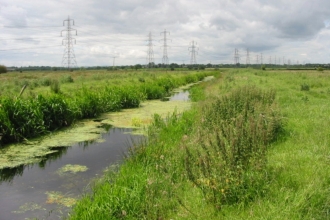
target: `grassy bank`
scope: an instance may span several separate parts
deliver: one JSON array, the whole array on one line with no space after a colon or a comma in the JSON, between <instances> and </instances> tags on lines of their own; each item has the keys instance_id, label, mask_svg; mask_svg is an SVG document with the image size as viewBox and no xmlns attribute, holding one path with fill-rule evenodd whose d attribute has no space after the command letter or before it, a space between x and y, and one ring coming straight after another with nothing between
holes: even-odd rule
<instances>
[{"instance_id":1,"label":"grassy bank","mask_svg":"<svg viewBox=\"0 0 330 220\"><path fill-rule=\"evenodd\" d=\"M250 70L230 70L218 81L205 84L198 88L194 88L192 92L195 100L200 100L199 105L178 117L174 112L165 121L156 116L150 130L148 142L134 148L130 157L119 167L109 169L102 179L96 181L92 194L85 195L73 210L70 219L330 219L330 189L329 148L330 134L328 126L330 118L329 100L330 96L330 79L327 72L285 72Z\"/></svg>"},{"instance_id":2,"label":"grassy bank","mask_svg":"<svg viewBox=\"0 0 330 220\"><path fill-rule=\"evenodd\" d=\"M171 90L182 85L199 81L208 75L216 74L210 71L209 72L163 73L156 74L147 72L122 74L109 74L103 73L102 77L89 81L78 83L70 76L62 75L57 76L61 79L66 77L71 80L60 83L57 78L49 79L49 84L44 85L40 84L37 88L30 88L34 81L27 82L22 80L29 89L23 97L14 97L11 93L3 94L0 98L0 145L39 136L60 128L71 125L74 121L86 118L92 118L97 116L101 113L112 111L117 111L124 108L131 108L138 107L141 101L148 99L158 99L168 95ZM35 73L20 76L31 77ZM47 79L39 76L38 80L41 81ZM66 85L63 90L62 85ZM6 75L7 78L12 76Z\"/></svg>"}]
</instances>

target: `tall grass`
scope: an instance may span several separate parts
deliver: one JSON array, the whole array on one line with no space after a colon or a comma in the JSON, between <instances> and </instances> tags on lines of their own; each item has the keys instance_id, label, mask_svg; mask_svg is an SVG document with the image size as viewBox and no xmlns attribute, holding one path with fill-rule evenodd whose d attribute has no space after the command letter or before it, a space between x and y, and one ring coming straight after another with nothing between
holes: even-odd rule
<instances>
[{"instance_id":1,"label":"tall grass","mask_svg":"<svg viewBox=\"0 0 330 220\"><path fill-rule=\"evenodd\" d=\"M189 83L193 80L199 80L211 73L194 73L193 76L187 75L182 75L178 77L173 77L169 75L157 77L146 78L145 82L134 81L118 86L88 87L84 85L74 91L67 93L60 90L60 83L57 79L49 81L45 79L45 83L50 86L52 93L50 94L30 96L26 98L0 97L0 132L1 134L0 145L25 139L38 136L59 128L70 125L76 120L95 117L104 112L113 111L117 111L124 108L137 108L144 99L157 99L167 95L170 90L181 85ZM71 81L71 77L65 77L66 82Z\"/></svg>"},{"instance_id":2,"label":"tall grass","mask_svg":"<svg viewBox=\"0 0 330 220\"><path fill-rule=\"evenodd\" d=\"M272 141L276 139L283 129L282 118L277 107L274 103L275 95L275 91L262 91L253 87L246 86L233 91L228 95L217 99L209 106L204 107L203 112L204 112L202 122L198 130L196 141L189 145L185 146L186 151L185 164L188 177L194 184L202 190L206 198L219 209L224 205L240 202L249 202L256 197L261 195L265 189L267 181L266 162L266 157L267 147Z\"/></svg>"},{"instance_id":3,"label":"tall grass","mask_svg":"<svg viewBox=\"0 0 330 220\"><path fill-rule=\"evenodd\" d=\"M97 181L92 194L86 195L77 205L71 215L71 219L252 219L330 219L329 160L330 150L329 146L330 138L328 126L330 110L328 106L329 98L330 78L328 72L269 71L239 69L227 71L222 79L205 87L206 93L197 88L192 94L196 100L212 92L212 100L199 102L197 107L179 116L173 113L165 121L156 115L150 130L147 142L134 148L133 153L117 170L106 174L103 179ZM303 84L309 85L309 90L300 90ZM285 117L285 124L282 118L282 113ZM276 102L280 105L280 113Z\"/></svg>"},{"instance_id":4,"label":"tall grass","mask_svg":"<svg viewBox=\"0 0 330 220\"><path fill-rule=\"evenodd\" d=\"M185 193L200 190L203 199L219 210L223 205L228 205L239 202L249 202L264 191L267 177L265 170L267 145L279 134L282 126L278 110L273 103L275 93L256 89L252 87L244 87L227 96L212 101L199 110L195 108L178 116L175 112L164 119L155 114L153 124L149 127L148 140L132 148L130 156L118 170L107 173L104 178L99 180L93 188L93 194L84 196L71 213L71 219L169 219L179 213L184 213L191 219L198 219L200 214L185 205ZM219 105L226 105L221 109L227 109L231 113L230 117L219 109ZM236 104L242 104L241 108L231 102L232 98L236 98Z\"/></svg>"}]
</instances>

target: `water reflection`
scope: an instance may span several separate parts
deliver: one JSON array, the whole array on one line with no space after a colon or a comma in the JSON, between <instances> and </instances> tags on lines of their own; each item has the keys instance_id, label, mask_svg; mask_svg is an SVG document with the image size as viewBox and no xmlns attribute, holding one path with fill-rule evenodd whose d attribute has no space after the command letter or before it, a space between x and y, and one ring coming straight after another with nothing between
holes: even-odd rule
<instances>
[{"instance_id":1,"label":"water reflection","mask_svg":"<svg viewBox=\"0 0 330 220\"><path fill-rule=\"evenodd\" d=\"M28 168L33 168L34 164L29 164L27 165L22 165L12 168L6 168L0 169L0 184L4 182L9 182L9 183L13 181L14 177L18 176L22 176L25 169ZM53 161L57 160L58 158L62 157L63 154L66 154L69 147L67 146L60 146L56 147L51 147L49 148L52 152L42 157L41 161L37 164L39 168L44 169L47 163L50 164L52 160Z\"/></svg>"},{"instance_id":2,"label":"water reflection","mask_svg":"<svg viewBox=\"0 0 330 220\"><path fill-rule=\"evenodd\" d=\"M24 170L26 165L22 165L12 168L5 168L0 170L0 185L3 182L11 182L15 176L22 176Z\"/></svg>"}]
</instances>

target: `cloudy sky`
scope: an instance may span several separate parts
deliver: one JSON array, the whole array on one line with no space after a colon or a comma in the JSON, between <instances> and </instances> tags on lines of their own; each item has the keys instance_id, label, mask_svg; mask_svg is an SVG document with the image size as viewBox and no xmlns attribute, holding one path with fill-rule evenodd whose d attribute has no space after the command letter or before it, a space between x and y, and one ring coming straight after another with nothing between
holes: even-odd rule
<instances>
[{"instance_id":1,"label":"cloudy sky","mask_svg":"<svg viewBox=\"0 0 330 220\"><path fill-rule=\"evenodd\" d=\"M197 63L208 63L217 64L234 62L234 52L236 47L239 51L241 63L245 63L247 56L247 48L250 52L250 63L256 63L257 55L259 62L263 56L263 63L274 62L283 64L283 58L287 64L289 58L291 63L330 63L330 0L198 0L73 0L0 0L0 64L20 66L38 65L49 66L61 66L64 49L62 42L61 31L66 29L62 22L70 16L76 24L72 27L76 29L78 34L75 38L74 52L78 66L106 66L114 64L112 56L116 56L115 65L147 64L148 34L152 32L152 39L155 63L162 63L164 36L161 32L168 31L168 57L170 63L190 63L189 47L192 41L197 42L198 55L196 54Z\"/></svg>"}]
</instances>

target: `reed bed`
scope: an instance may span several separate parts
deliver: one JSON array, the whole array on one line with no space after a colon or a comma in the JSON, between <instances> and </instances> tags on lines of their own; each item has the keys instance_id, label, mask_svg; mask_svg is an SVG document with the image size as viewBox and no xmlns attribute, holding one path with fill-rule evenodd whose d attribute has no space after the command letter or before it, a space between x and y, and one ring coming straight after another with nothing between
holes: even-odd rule
<instances>
[{"instance_id":1,"label":"reed bed","mask_svg":"<svg viewBox=\"0 0 330 220\"><path fill-rule=\"evenodd\" d=\"M158 99L168 95L171 90L182 85L189 83L196 82L204 78L205 76L213 74L212 72L197 72L188 74L182 74L178 76L173 76L169 74L159 76L146 74L144 80L129 80L119 86L113 85L108 85L92 87L87 84L82 84L69 92L62 91L60 82L56 79L50 80L47 84L50 88L50 92L46 93L34 94L24 97L0 96L0 146L9 143L15 142L42 135L54 130L69 126L77 120L87 118L93 118L104 112L115 111L125 108L137 108L144 99ZM72 78L68 76L62 76L62 82L72 83Z\"/></svg>"}]
</instances>

